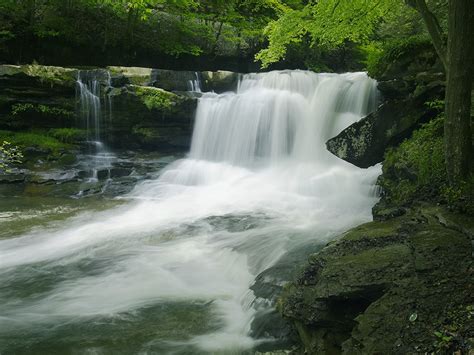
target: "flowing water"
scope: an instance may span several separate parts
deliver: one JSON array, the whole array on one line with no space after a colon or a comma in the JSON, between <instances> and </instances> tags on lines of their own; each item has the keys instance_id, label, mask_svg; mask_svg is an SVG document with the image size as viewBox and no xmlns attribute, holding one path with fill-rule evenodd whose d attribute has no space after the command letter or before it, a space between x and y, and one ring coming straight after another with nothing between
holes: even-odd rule
<instances>
[{"instance_id":1,"label":"flowing water","mask_svg":"<svg viewBox=\"0 0 474 355\"><path fill-rule=\"evenodd\" d=\"M115 155L107 149L103 141L102 134L105 118L111 119L112 115L112 102L111 97L104 95L104 99L101 101L102 92L101 88L100 77L104 75L104 71L100 70L92 70L88 71L78 71L77 88L79 107L79 115L81 119L81 125L86 129L86 140L89 147L87 156L82 159L83 163L83 168L90 171L90 181L95 182L99 181L97 175L99 170L110 169L115 158ZM106 71L108 86L111 85L110 73ZM109 111L104 113L103 106ZM106 105L103 104L103 100L107 101Z\"/></svg>"},{"instance_id":2,"label":"flowing water","mask_svg":"<svg viewBox=\"0 0 474 355\"><path fill-rule=\"evenodd\" d=\"M195 78L191 80L188 81L188 90L191 92L201 93L202 91L202 87L201 83L200 74L197 72L195 72L194 75Z\"/></svg>"},{"instance_id":3,"label":"flowing water","mask_svg":"<svg viewBox=\"0 0 474 355\"><path fill-rule=\"evenodd\" d=\"M251 338L251 325L256 313L255 295L250 288L258 274L274 265L286 254L308 243L324 243L348 228L371 219L371 208L376 201L374 184L381 167L359 169L329 154L324 142L374 108L377 102L375 82L363 73L337 74L316 74L302 70L243 75L236 93L204 93L198 106L191 150L188 156L171 164L154 179L139 184L120 206L99 212L82 214L61 222L36 228L22 235L0 240L0 353L79 353L238 354L248 352L259 343L272 340Z\"/></svg>"}]
</instances>

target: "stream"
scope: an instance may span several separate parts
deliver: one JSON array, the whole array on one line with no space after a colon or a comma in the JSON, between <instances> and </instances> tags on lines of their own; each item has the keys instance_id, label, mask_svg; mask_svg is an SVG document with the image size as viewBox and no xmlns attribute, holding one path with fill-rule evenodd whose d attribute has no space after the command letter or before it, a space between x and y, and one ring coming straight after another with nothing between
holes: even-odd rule
<instances>
[{"instance_id":1,"label":"stream","mask_svg":"<svg viewBox=\"0 0 474 355\"><path fill-rule=\"evenodd\" d=\"M381 166L361 169L339 159L327 152L324 142L377 107L376 83L364 73L322 74L296 70L243 75L236 91L221 94L203 93L198 105L191 149L184 158L175 160L156 173L156 178L138 182L132 191L118 198L105 200L93 197L70 200L57 198L48 200L34 199L12 202L19 206L16 211L9 211L4 200L0 206L0 349L1 355L34 353L39 354L252 354L256 347L273 341L272 336L255 336L252 327L256 314L272 304L256 297L252 288L257 276L274 266L292 251L300 250L303 264L311 245L322 245L351 227L371 220L371 209L378 199L375 184Z\"/></svg>"}]
</instances>

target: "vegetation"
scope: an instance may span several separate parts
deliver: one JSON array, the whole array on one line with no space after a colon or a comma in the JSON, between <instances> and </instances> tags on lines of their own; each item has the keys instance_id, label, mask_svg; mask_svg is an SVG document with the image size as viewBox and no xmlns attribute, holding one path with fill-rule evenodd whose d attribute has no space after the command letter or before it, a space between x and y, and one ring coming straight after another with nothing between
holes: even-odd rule
<instances>
[{"instance_id":1,"label":"vegetation","mask_svg":"<svg viewBox=\"0 0 474 355\"><path fill-rule=\"evenodd\" d=\"M431 201L445 203L459 211L474 214L474 179L469 179L465 181L461 181L454 185L449 183L444 156L444 144L443 137L444 115L440 115L438 118L422 126L419 130L415 131L412 138L406 140L398 147L388 150L385 157L383 169L384 174L380 180L381 185L385 191L385 198L394 205L408 205L414 201Z\"/></svg>"},{"instance_id":2,"label":"vegetation","mask_svg":"<svg viewBox=\"0 0 474 355\"><path fill-rule=\"evenodd\" d=\"M119 64L127 64L152 58L163 66L167 64L172 65L176 62L176 58L190 58L198 56L206 56L211 59L217 57L223 58L227 57L250 58L263 46L264 38L262 30L269 20L277 15L279 2L274 0L207 0L203 1L189 0L80 0L73 1L52 0L0 0L0 58L10 62L30 63L34 60L44 64L52 64L67 61L71 64L99 65L103 59L102 65Z\"/></svg>"},{"instance_id":3,"label":"vegetation","mask_svg":"<svg viewBox=\"0 0 474 355\"><path fill-rule=\"evenodd\" d=\"M470 0L449 1L449 5L439 6L442 10L438 16L430 7L426 0L408 0L406 4L418 12L424 23L431 42L435 49L447 75L445 120L444 127L444 155L449 182L453 185L470 178L473 154L470 117L472 79L474 71L472 60L471 35L474 29L474 3ZM363 0L346 1L334 0L325 0L316 2L308 2L305 6L295 9L285 7L282 15L266 27L266 33L269 38L269 47L259 52L256 58L262 61L263 67L279 60L285 56L288 47L293 43L302 42L305 37L310 37L311 43L322 46L335 47L349 41L363 45L375 40L381 22L393 19L393 14L405 14L405 3L398 0L386 0L374 2Z\"/></svg>"},{"instance_id":4,"label":"vegetation","mask_svg":"<svg viewBox=\"0 0 474 355\"><path fill-rule=\"evenodd\" d=\"M37 105L29 103L20 103L12 105L11 112L13 116L21 115L26 114L28 115L34 113L38 113L44 115L71 118L75 115L73 112L60 108L53 107L44 105Z\"/></svg>"},{"instance_id":5,"label":"vegetation","mask_svg":"<svg viewBox=\"0 0 474 355\"><path fill-rule=\"evenodd\" d=\"M57 128L53 129L49 129L48 135L58 140L63 143L72 144L79 141L84 140L85 140L86 136L86 131L81 129L73 128Z\"/></svg>"},{"instance_id":6,"label":"vegetation","mask_svg":"<svg viewBox=\"0 0 474 355\"><path fill-rule=\"evenodd\" d=\"M9 172L13 165L21 163L23 158L23 155L18 147L13 145L7 141L3 141L0 147L0 173Z\"/></svg>"},{"instance_id":7,"label":"vegetation","mask_svg":"<svg viewBox=\"0 0 474 355\"><path fill-rule=\"evenodd\" d=\"M155 109L167 111L172 111L173 107L178 99L176 95L170 92L157 88L134 86L133 88L136 95L142 100L146 107L150 110Z\"/></svg>"},{"instance_id":8,"label":"vegetation","mask_svg":"<svg viewBox=\"0 0 474 355\"><path fill-rule=\"evenodd\" d=\"M38 149L50 152L54 154L60 152L60 150L70 148L70 145L62 142L62 141L45 131L37 130L39 131L16 132L10 131L0 130L0 141L4 141L11 142L11 144L20 147L18 148L35 147Z\"/></svg>"},{"instance_id":9,"label":"vegetation","mask_svg":"<svg viewBox=\"0 0 474 355\"><path fill-rule=\"evenodd\" d=\"M357 69L365 69L376 78L382 74L387 63L395 62L417 47L433 47L447 76L445 120L439 119L421 130L414 137L414 143L404 143L398 153L390 152L386 159L401 159L411 164L419 180L412 187L417 191L435 176L439 181L433 185L439 190L447 180L451 196L472 178L472 140L470 115L473 63L469 36L473 31L474 2L467 0L385 0L379 1L355 0L351 1L329 0L314 1L290 0L82 0L73 1L53 0L0 0L0 60L31 63L35 60L45 63L76 64L143 64L143 58L160 58L154 64L182 69L187 59L196 70L199 63L215 63L216 58L250 61L254 58L265 68L278 68L280 62L286 67L299 67L322 71ZM136 89L136 93L145 103L148 108L172 109L172 98L157 90ZM41 105L17 104L12 107L12 115L35 112L67 116L67 112ZM73 71L54 71L40 74L41 66L29 65L31 75L39 74L53 85L68 76L73 75ZM417 165L421 158L430 155L428 166ZM72 136L65 134L57 142L69 142ZM441 123L444 129L443 138L439 135L434 138L434 130L438 135ZM426 138L434 144L429 147L422 141ZM57 133L45 135L53 140Z\"/></svg>"}]
</instances>

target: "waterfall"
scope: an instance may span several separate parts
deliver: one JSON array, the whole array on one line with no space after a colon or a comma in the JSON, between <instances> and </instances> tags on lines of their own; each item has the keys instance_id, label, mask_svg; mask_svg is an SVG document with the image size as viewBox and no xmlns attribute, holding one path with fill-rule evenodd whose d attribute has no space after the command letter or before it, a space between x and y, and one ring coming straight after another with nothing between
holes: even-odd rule
<instances>
[{"instance_id":1,"label":"waterfall","mask_svg":"<svg viewBox=\"0 0 474 355\"><path fill-rule=\"evenodd\" d=\"M179 353L241 353L268 339L254 339L250 330L257 312L270 306L257 298L251 288L258 275L274 266L287 255L298 252L300 262L306 261L309 246L325 243L349 228L371 220L371 208L377 200L374 187L381 166L360 169L331 155L325 148L325 141L373 109L377 103L376 83L364 73L320 74L303 71L281 71L242 76L236 92L222 94L204 93L198 103L191 150L188 156L169 165L156 179L142 182L126 197L128 204L93 215L87 214L10 240L0 240L0 283L9 290L31 287L31 280L42 287L30 294L0 294L0 337L28 342L31 352L35 347L35 341L45 344L58 353L76 350L80 352ZM94 123L94 112L100 112L98 94L92 83L83 88L84 102ZM87 328L94 330L83 335Z\"/></svg>"},{"instance_id":2,"label":"waterfall","mask_svg":"<svg viewBox=\"0 0 474 355\"><path fill-rule=\"evenodd\" d=\"M318 74L301 71L287 71L245 75L239 85L237 92L222 95L206 94L201 100L198 108L192 146L190 156L195 159L201 159L215 161L225 161L236 165L275 164L283 160L290 160L294 162L311 161L317 163L321 154L327 154L324 145L326 140L340 132L343 128L356 121L362 116L375 109L376 99L375 81L367 77L365 73L337 74Z\"/></svg>"},{"instance_id":3,"label":"waterfall","mask_svg":"<svg viewBox=\"0 0 474 355\"><path fill-rule=\"evenodd\" d=\"M110 170L112 161L115 157L106 147L103 141L102 132L104 128L104 117L112 118L112 100L107 94L106 99L106 110L103 110L101 96L102 98L101 78L104 73L102 70L89 70L87 71L79 71L76 83L77 85L77 94L79 106L78 110L81 123L86 130L86 137L89 148L89 154L85 163L85 168L91 171L91 177L90 181L94 182L98 181L98 171L102 169L106 169L110 179ZM107 87L111 87L111 78L110 73L106 70L106 77Z\"/></svg>"},{"instance_id":4,"label":"waterfall","mask_svg":"<svg viewBox=\"0 0 474 355\"><path fill-rule=\"evenodd\" d=\"M101 134L101 127L102 119L100 94L101 96L101 86L97 76L94 75L94 71L79 71L77 80L76 82L78 87L80 111L80 115L86 128L88 141L94 140L95 141L100 141Z\"/></svg>"},{"instance_id":5,"label":"waterfall","mask_svg":"<svg viewBox=\"0 0 474 355\"><path fill-rule=\"evenodd\" d=\"M200 74L197 72L194 73L195 78L191 80L188 81L188 90L192 92L193 92L202 93L201 84Z\"/></svg>"}]
</instances>

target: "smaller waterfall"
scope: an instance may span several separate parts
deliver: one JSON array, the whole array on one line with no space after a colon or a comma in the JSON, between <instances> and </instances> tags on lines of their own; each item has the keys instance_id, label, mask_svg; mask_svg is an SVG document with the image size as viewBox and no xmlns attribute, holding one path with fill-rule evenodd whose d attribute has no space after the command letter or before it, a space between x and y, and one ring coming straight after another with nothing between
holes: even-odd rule
<instances>
[{"instance_id":1,"label":"smaller waterfall","mask_svg":"<svg viewBox=\"0 0 474 355\"><path fill-rule=\"evenodd\" d=\"M99 81L95 75L90 75L89 72L79 71L78 75L77 84L79 91L79 96L80 114L87 132L87 140L100 141L101 119L101 105L100 94L101 90Z\"/></svg>"},{"instance_id":2,"label":"smaller waterfall","mask_svg":"<svg viewBox=\"0 0 474 355\"><path fill-rule=\"evenodd\" d=\"M103 110L101 97L102 93L101 82L100 80L104 73L99 70L92 70L88 71L79 71L77 81L77 93L79 106L78 109L82 125L86 130L86 142L89 147L89 154L86 159L85 166L91 173L90 181L94 182L98 181L98 172L102 170L107 170L107 182L110 178L110 170L112 161L115 157L112 153L108 151L103 141L104 117L112 118L112 101L108 98L106 99L107 103L105 111ZM108 86L110 86L111 80L110 73L107 71L106 81Z\"/></svg>"},{"instance_id":3,"label":"smaller waterfall","mask_svg":"<svg viewBox=\"0 0 474 355\"><path fill-rule=\"evenodd\" d=\"M200 76L198 72L195 72L195 79L191 80L188 81L188 90L192 92L196 92L201 93L202 91L201 81Z\"/></svg>"}]
</instances>

